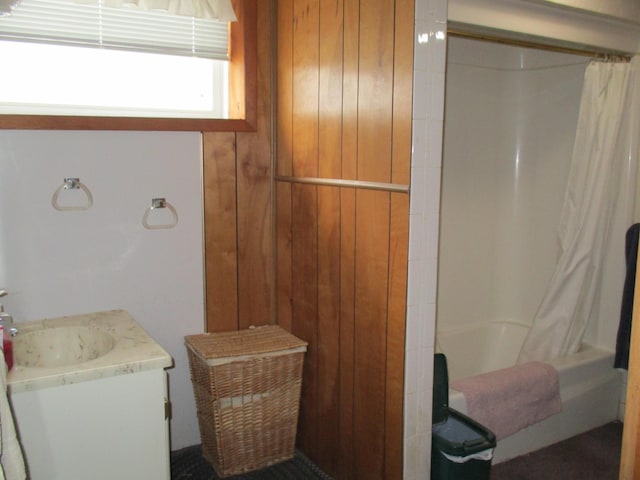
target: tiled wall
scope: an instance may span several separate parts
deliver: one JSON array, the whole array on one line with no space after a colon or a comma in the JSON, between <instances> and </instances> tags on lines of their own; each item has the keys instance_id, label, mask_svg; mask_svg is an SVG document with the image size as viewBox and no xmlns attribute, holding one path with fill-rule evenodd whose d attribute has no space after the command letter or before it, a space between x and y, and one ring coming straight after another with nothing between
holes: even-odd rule
<instances>
[{"instance_id":1,"label":"tiled wall","mask_svg":"<svg viewBox=\"0 0 640 480\"><path fill-rule=\"evenodd\" d=\"M412 158L409 257L409 278L405 383L405 420L404 478L408 480L428 478L430 470L432 387L435 320L439 211L446 46L447 0L416 0L414 78L413 131L413 154Z\"/></svg>"}]
</instances>

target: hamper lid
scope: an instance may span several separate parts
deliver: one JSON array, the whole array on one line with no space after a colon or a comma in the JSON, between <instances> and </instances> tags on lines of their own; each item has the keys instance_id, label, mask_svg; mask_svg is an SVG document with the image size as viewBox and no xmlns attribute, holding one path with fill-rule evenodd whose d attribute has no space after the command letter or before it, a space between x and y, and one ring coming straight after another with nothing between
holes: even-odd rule
<instances>
[{"instance_id":1,"label":"hamper lid","mask_svg":"<svg viewBox=\"0 0 640 480\"><path fill-rule=\"evenodd\" d=\"M306 351L307 342L300 339L275 324L266 326L254 327L243 330L226 332L208 333L185 336L185 343L193 352L209 364L235 360L239 357L268 354L279 354L285 351Z\"/></svg>"}]
</instances>

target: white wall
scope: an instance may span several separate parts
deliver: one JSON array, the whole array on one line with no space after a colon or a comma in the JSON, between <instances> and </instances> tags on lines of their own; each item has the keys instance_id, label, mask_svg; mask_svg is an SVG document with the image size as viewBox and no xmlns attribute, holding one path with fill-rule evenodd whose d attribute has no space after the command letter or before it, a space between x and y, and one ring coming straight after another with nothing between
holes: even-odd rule
<instances>
[{"instance_id":1,"label":"white wall","mask_svg":"<svg viewBox=\"0 0 640 480\"><path fill-rule=\"evenodd\" d=\"M200 442L183 336L204 331L203 256L201 153L200 133L88 132L0 131L0 287L10 291L1 301L17 322L47 317L119 308L127 309L141 326L172 355L175 365L168 373L173 413L171 424L172 450ZM51 204L52 194L66 177L78 177L93 192L94 206L86 211L56 211ZM178 210L179 224L171 230L145 230L141 223L144 212L155 197L164 197Z\"/></svg>"},{"instance_id":2,"label":"white wall","mask_svg":"<svg viewBox=\"0 0 640 480\"><path fill-rule=\"evenodd\" d=\"M479 322L501 320L531 323L553 270L558 253L556 231L566 186L575 132L584 72L588 58L449 37L439 260L438 330Z\"/></svg>"}]
</instances>

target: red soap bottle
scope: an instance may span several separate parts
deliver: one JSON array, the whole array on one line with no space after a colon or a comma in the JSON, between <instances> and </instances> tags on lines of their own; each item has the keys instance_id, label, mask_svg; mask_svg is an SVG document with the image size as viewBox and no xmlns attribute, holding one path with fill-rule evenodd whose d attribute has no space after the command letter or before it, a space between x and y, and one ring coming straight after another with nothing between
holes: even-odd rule
<instances>
[{"instance_id":1,"label":"red soap bottle","mask_svg":"<svg viewBox=\"0 0 640 480\"><path fill-rule=\"evenodd\" d=\"M13 350L12 339L10 333L1 326L0 325L0 330L2 333L2 347L4 355L6 366L7 364L7 370L11 370L13 366Z\"/></svg>"}]
</instances>

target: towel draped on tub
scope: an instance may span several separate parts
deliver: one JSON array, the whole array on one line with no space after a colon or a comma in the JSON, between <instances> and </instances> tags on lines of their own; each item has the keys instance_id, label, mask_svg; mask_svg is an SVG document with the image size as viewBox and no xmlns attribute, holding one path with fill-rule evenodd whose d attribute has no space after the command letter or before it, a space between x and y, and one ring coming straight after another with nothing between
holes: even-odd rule
<instances>
[{"instance_id":1,"label":"towel draped on tub","mask_svg":"<svg viewBox=\"0 0 640 480\"><path fill-rule=\"evenodd\" d=\"M542 362L534 361L451 382L450 387L459 391L465 396L468 415L494 432L498 440L509 436L528 426L539 422L561 411L562 407L557 370L552 366Z\"/></svg>"}]
</instances>

